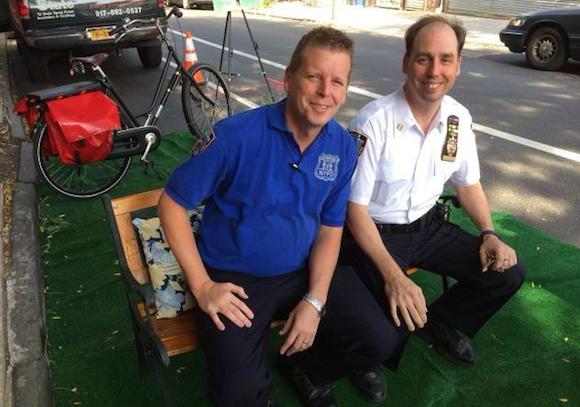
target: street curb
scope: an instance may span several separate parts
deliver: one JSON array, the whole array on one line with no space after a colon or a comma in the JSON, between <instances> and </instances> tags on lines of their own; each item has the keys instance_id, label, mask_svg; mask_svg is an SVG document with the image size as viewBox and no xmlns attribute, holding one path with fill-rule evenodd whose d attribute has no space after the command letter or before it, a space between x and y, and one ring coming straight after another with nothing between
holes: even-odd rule
<instances>
[{"instance_id":1,"label":"street curb","mask_svg":"<svg viewBox=\"0 0 580 407\"><path fill-rule=\"evenodd\" d=\"M1 322L0 330L6 340L5 377L2 399L4 407L47 407L54 406L54 396L49 364L46 350L47 338L39 225L37 208L38 198L35 182L36 174L32 160L31 143L23 142L26 138L20 118L7 111L13 107L10 88L10 83L6 80L7 87L0 94L6 112L0 112L3 120L9 120L11 139L21 141L17 181L11 185L12 200L10 241L11 245L10 263L4 262L1 298L5 307ZM0 32L0 73L3 78L9 78L7 61L6 36ZM2 212L9 209L2 206Z\"/></svg>"},{"instance_id":2,"label":"street curb","mask_svg":"<svg viewBox=\"0 0 580 407\"><path fill-rule=\"evenodd\" d=\"M6 278L7 318L8 351L10 360L13 406L45 407L54 405L48 358L46 353L47 333L46 329L44 295L37 207L38 197L35 186L29 183L15 182L13 193L12 222L12 262L10 276Z\"/></svg>"},{"instance_id":3,"label":"street curb","mask_svg":"<svg viewBox=\"0 0 580 407\"><path fill-rule=\"evenodd\" d=\"M32 142L25 141L21 143L20 148L20 160L18 172L18 181L26 183L38 183L38 175L34 163L33 155L34 155Z\"/></svg>"}]
</instances>

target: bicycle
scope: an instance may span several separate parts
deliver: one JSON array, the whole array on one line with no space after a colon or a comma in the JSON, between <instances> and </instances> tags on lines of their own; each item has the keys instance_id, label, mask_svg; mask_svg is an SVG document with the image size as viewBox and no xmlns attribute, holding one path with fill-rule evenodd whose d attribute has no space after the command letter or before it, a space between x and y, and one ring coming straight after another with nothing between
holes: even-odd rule
<instances>
[{"instance_id":1,"label":"bicycle","mask_svg":"<svg viewBox=\"0 0 580 407\"><path fill-rule=\"evenodd\" d=\"M123 24L109 31L109 35L118 41L133 30L138 30L140 25L155 23L161 39L168 53L152 102L144 113L136 115L131 111L119 92L100 66L109 54L102 53L86 57L71 57L71 73L91 73L96 81L79 82L31 93L26 96L28 106L41 113L33 129L33 138L35 165L41 177L51 188L64 195L75 198L92 198L108 192L120 182L128 171L133 156L140 155L142 163L149 163L148 154L159 146L162 137L156 124L169 96L180 82L182 86L182 108L188 127L192 134L203 137L212 131L213 123L232 114L228 87L220 72L209 64L198 63L185 70L181 61L161 26L172 16L180 18L182 14L175 6L166 16L149 20L125 19ZM120 109L123 129L113 131L113 144L110 152L105 159L86 163L64 164L55 153L48 153L50 140L47 123L44 117L46 110L46 102L59 98L77 95L98 89L112 98ZM177 65L169 81L167 81L171 60ZM139 123L139 119L145 117L143 124ZM163 86L167 83L164 91Z\"/></svg>"}]
</instances>

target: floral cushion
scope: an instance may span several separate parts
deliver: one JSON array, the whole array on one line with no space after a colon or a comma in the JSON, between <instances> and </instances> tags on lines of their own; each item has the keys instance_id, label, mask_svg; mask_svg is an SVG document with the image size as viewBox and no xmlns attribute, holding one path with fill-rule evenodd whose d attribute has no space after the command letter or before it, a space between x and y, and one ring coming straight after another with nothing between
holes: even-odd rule
<instances>
[{"instance_id":1,"label":"floral cushion","mask_svg":"<svg viewBox=\"0 0 580 407\"><path fill-rule=\"evenodd\" d=\"M133 223L137 229L141 239L153 289L154 288L157 311L156 318L169 318L174 317L185 311L192 309L194 305L194 299L188 287L183 274L174 255L171 251L165 237L158 217L148 219L134 218ZM192 227L195 233L201 220L203 208L201 207L189 213Z\"/></svg>"}]
</instances>

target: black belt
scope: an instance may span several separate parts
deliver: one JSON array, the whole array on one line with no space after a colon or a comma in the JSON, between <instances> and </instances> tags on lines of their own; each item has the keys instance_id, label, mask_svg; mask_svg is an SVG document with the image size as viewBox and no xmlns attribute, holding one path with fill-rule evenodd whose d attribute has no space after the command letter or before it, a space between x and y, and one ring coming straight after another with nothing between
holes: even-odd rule
<instances>
[{"instance_id":1,"label":"black belt","mask_svg":"<svg viewBox=\"0 0 580 407\"><path fill-rule=\"evenodd\" d=\"M436 210L436 206L435 206L420 218L409 224L397 224L375 223L380 233L408 233L421 231L425 227L429 224Z\"/></svg>"}]
</instances>

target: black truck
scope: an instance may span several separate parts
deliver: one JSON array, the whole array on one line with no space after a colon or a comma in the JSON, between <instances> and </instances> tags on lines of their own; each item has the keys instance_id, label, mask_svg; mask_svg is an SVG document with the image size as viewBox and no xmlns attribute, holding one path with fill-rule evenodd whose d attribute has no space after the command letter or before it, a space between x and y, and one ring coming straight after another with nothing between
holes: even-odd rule
<instances>
[{"instance_id":1,"label":"black truck","mask_svg":"<svg viewBox=\"0 0 580 407\"><path fill-rule=\"evenodd\" d=\"M29 76L32 82L49 80L48 61L58 53L68 53L72 55L86 54L123 48L136 47L143 66L147 68L155 68L159 66L162 55L161 44L158 38L158 33L153 22L148 26L133 31L116 44L108 32L121 23L124 18L148 19L165 16L164 0L8 0L12 27L15 31L19 50L24 57Z\"/></svg>"}]
</instances>

